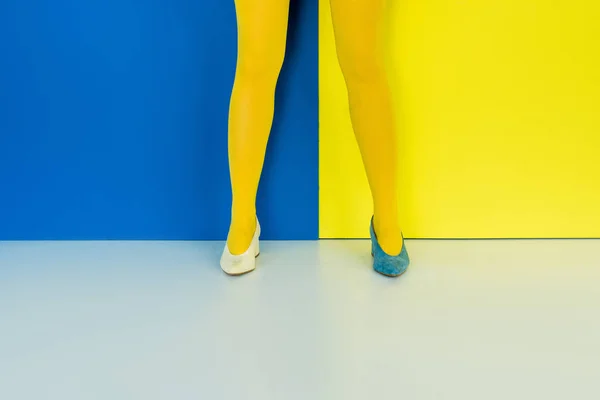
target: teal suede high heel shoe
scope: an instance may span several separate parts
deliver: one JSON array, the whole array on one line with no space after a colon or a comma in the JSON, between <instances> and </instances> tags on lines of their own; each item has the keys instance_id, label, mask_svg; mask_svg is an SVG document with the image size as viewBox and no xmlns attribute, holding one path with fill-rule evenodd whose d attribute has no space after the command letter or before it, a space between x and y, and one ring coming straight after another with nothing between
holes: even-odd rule
<instances>
[{"instance_id":1,"label":"teal suede high heel shoe","mask_svg":"<svg viewBox=\"0 0 600 400\"><path fill-rule=\"evenodd\" d=\"M383 251L378 242L374 229L373 218L371 219L370 232L372 245L373 267L375 271L383 275L391 277L397 277L403 274L409 266L410 260L404 240L401 251L398 255L394 256L389 255Z\"/></svg>"}]
</instances>

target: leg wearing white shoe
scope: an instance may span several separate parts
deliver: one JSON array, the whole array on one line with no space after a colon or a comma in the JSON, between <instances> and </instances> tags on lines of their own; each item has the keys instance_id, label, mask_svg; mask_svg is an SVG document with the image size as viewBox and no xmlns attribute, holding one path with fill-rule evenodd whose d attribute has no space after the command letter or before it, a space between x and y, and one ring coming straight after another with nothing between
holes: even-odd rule
<instances>
[{"instance_id":1,"label":"leg wearing white shoe","mask_svg":"<svg viewBox=\"0 0 600 400\"><path fill-rule=\"evenodd\" d=\"M238 54L235 79L230 106L228 139L230 174L233 198L231 223L228 236L228 245L232 254L243 254L248 248L254 235L256 224L255 209L256 195L264 160L267 143L273 119L275 87L284 57L288 18L289 0L235 0L238 29Z\"/></svg>"}]
</instances>

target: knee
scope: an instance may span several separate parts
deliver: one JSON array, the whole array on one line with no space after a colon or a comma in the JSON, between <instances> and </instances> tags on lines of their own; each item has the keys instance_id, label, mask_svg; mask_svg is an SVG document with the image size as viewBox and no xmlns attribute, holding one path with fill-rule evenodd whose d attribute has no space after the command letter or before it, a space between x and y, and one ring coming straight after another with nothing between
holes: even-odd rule
<instances>
[{"instance_id":1,"label":"knee","mask_svg":"<svg viewBox=\"0 0 600 400\"><path fill-rule=\"evenodd\" d=\"M252 48L240 49L236 69L236 76L253 81L270 82L275 82L277 79L283 64L285 51L284 48L264 47L259 47L255 46Z\"/></svg>"},{"instance_id":2,"label":"knee","mask_svg":"<svg viewBox=\"0 0 600 400\"><path fill-rule=\"evenodd\" d=\"M371 55L370 56L352 55L338 55L338 60L347 85L352 85L377 84L386 81L386 73L384 64L382 60Z\"/></svg>"}]
</instances>

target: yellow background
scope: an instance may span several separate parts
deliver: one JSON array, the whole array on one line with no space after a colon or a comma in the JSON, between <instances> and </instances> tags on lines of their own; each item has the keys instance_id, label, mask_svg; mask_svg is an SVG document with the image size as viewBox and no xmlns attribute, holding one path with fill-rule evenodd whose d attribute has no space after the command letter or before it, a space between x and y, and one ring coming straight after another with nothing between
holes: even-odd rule
<instances>
[{"instance_id":1,"label":"yellow background","mask_svg":"<svg viewBox=\"0 0 600 400\"><path fill-rule=\"evenodd\" d=\"M400 148L400 184L402 225L406 237L474 238L517 237L600 237L600 2L593 0L388 0L388 48L390 75L395 99ZM336 59L328 0L320 0L320 232L321 238L342 237L367 237L372 206L367 183L351 128L344 83Z\"/></svg>"}]
</instances>

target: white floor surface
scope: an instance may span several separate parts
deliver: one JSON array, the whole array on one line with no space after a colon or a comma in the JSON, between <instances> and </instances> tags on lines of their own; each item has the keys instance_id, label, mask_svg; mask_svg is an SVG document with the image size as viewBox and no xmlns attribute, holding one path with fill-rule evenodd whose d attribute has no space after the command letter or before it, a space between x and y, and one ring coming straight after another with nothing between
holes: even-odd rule
<instances>
[{"instance_id":1,"label":"white floor surface","mask_svg":"<svg viewBox=\"0 0 600 400\"><path fill-rule=\"evenodd\" d=\"M368 241L262 242L257 271L237 278L227 277L218 267L222 242L0 242L0 400L264 400L411 399L502 400L600 399L600 240L501 240L497 241L406 241L413 263L406 274L395 280L373 273Z\"/></svg>"}]
</instances>

